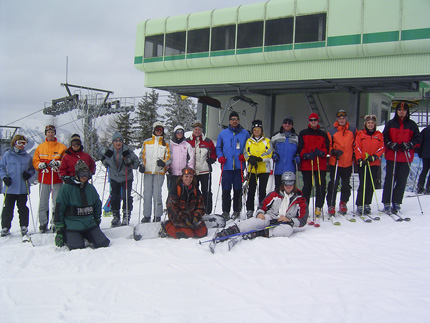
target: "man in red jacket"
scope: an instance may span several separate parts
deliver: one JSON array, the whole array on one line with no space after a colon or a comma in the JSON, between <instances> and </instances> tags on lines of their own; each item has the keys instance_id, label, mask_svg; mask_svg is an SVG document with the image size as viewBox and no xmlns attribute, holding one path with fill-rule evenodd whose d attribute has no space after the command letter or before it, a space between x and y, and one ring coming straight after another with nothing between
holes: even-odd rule
<instances>
[{"instance_id":1,"label":"man in red jacket","mask_svg":"<svg viewBox=\"0 0 430 323\"><path fill-rule=\"evenodd\" d=\"M418 148L421 138L419 130L417 125L414 121L410 119L409 106L407 103L402 101L397 104L394 118L389 121L386 125L383 132L386 149L385 158L387 162L385 180L383 190L382 202L384 203L384 211L388 214L392 213L397 214L400 209L402 202L405 189L410 170L408 165L413 161L414 155L414 147Z\"/></svg>"}]
</instances>

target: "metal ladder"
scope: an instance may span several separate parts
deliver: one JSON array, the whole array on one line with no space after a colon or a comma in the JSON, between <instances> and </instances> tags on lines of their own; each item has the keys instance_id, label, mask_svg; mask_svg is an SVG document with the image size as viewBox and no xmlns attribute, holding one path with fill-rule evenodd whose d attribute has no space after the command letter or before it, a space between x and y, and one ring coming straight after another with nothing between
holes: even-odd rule
<instances>
[{"instance_id":1,"label":"metal ladder","mask_svg":"<svg viewBox=\"0 0 430 323\"><path fill-rule=\"evenodd\" d=\"M326 113L319 99L318 95L316 95L318 99L319 103L319 105L316 101L315 98L314 93L310 92L304 92L304 95L308 104L310 109L310 113L314 113L318 114L319 118L319 124L321 129L325 131L328 131L327 126L329 125L329 121Z\"/></svg>"}]
</instances>

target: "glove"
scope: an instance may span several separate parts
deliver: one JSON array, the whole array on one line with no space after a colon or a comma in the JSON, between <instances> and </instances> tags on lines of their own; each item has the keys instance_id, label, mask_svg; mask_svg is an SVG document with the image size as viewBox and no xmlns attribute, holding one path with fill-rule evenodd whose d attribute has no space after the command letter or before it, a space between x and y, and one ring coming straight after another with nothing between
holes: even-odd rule
<instances>
[{"instance_id":1,"label":"glove","mask_svg":"<svg viewBox=\"0 0 430 323\"><path fill-rule=\"evenodd\" d=\"M157 159L157 166L161 167L165 167L166 165L166 164L163 160L159 159L158 161Z\"/></svg>"},{"instance_id":2,"label":"glove","mask_svg":"<svg viewBox=\"0 0 430 323\"><path fill-rule=\"evenodd\" d=\"M327 154L322 151L318 149L315 149L314 152L316 156L321 157L325 157L326 155Z\"/></svg>"},{"instance_id":3,"label":"glove","mask_svg":"<svg viewBox=\"0 0 430 323\"><path fill-rule=\"evenodd\" d=\"M258 157L251 155L248 160L248 163L253 167L257 167L258 165Z\"/></svg>"},{"instance_id":4,"label":"glove","mask_svg":"<svg viewBox=\"0 0 430 323\"><path fill-rule=\"evenodd\" d=\"M51 160L49 164L50 167L52 168L56 168L60 166L60 161L55 160Z\"/></svg>"},{"instance_id":5,"label":"glove","mask_svg":"<svg viewBox=\"0 0 430 323\"><path fill-rule=\"evenodd\" d=\"M363 167L363 158L362 160L361 158L357 160L357 163L360 168Z\"/></svg>"},{"instance_id":6,"label":"glove","mask_svg":"<svg viewBox=\"0 0 430 323\"><path fill-rule=\"evenodd\" d=\"M107 158L109 158L113 156L113 151L109 149L104 153L104 156Z\"/></svg>"},{"instance_id":7,"label":"glove","mask_svg":"<svg viewBox=\"0 0 430 323\"><path fill-rule=\"evenodd\" d=\"M296 156L292 158L293 163L295 164L299 164L301 160L300 157L301 156Z\"/></svg>"},{"instance_id":8,"label":"glove","mask_svg":"<svg viewBox=\"0 0 430 323\"><path fill-rule=\"evenodd\" d=\"M48 164L44 162L42 162L38 164L38 168L41 170L43 170L47 168L48 166Z\"/></svg>"},{"instance_id":9,"label":"glove","mask_svg":"<svg viewBox=\"0 0 430 323\"><path fill-rule=\"evenodd\" d=\"M215 161L215 159L213 158L207 158L206 161L208 164L209 165L213 164Z\"/></svg>"},{"instance_id":10,"label":"glove","mask_svg":"<svg viewBox=\"0 0 430 323\"><path fill-rule=\"evenodd\" d=\"M342 150L338 150L332 149L330 153L330 155L334 156L338 158L339 157L343 154L343 151Z\"/></svg>"},{"instance_id":11,"label":"glove","mask_svg":"<svg viewBox=\"0 0 430 323\"><path fill-rule=\"evenodd\" d=\"M238 156L239 160L239 161L244 162L246 161L244 156L245 155L241 154Z\"/></svg>"},{"instance_id":12,"label":"glove","mask_svg":"<svg viewBox=\"0 0 430 323\"><path fill-rule=\"evenodd\" d=\"M280 157L278 153L273 153L273 154L272 158L275 163L279 161L280 159Z\"/></svg>"},{"instance_id":13,"label":"glove","mask_svg":"<svg viewBox=\"0 0 430 323\"><path fill-rule=\"evenodd\" d=\"M64 183L67 184L74 184L75 182L74 183L74 178L71 176L62 176L62 178L61 178Z\"/></svg>"},{"instance_id":14,"label":"glove","mask_svg":"<svg viewBox=\"0 0 430 323\"><path fill-rule=\"evenodd\" d=\"M26 171L24 171L22 175L25 182L26 181L30 179L32 175Z\"/></svg>"},{"instance_id":15,"label":"glove","mask_svg":"<svg viewBox=\"0 0 430 323\"><path fill-rule=\"evenodd\" d=\"M4 176L3 181L6 186L10 186L12 184L12 180L11 177L5 177Z\"/></svg>"},{"instance_id":16,"label":"glove","mask_svg":"<svg viewBox=\"0 0 430 323\"><path fill-rule=\"evenodd\" d=\"M387 144L388 148L392 149L390 150L398 151L399 149L399 145L397 143L389 142Z\"/></svg>"},{"instance_id":17,"label":"glove","mask_svg":"<svg viewBox=\"0 0 430 323\"><path fill-rule=\"evenodd\" d=\"M125 165L128 167L130 167L132 165L132 161L130 157L125 157L123 160Z\"/></svg>"},{"instance_id":18,"label":"glove","mask_svg":"<svg viewBox=\"0 0 430 323\"><path fill-rule=\"evenodd\" d=\"M303 159L308 160L313 160L315 157L315 153L313 152L309 152L311 153L307 153L303 154Z\"/></svg>"},{"instance_id":19,"label":"glove","mask_svg":"<svg viewBox=\"0 0 430 323\"><path fill-rule=\"evenodd\" d=\"M369 155L366 159L368 162L372 162L378 159L378 156L376 155Z\"/></svg>"},{"instance_id":20,"label":"glove","mask_svg":"<svg viewBox=\"0 0 430 323\"><path fill-rule=\"evenodd\" d=\"M60 247L64 246L64 224L57 224L59 225L55 225L56 232L55 241L55 245L58 247Z\"/></svg>"},{"instance_id":21,"label":"glove","mask_svg":"<svg viewBox=\"0 0 430 323\"><path fill-rule=\"evenodd\" d=\"M405 143L405 142L401 144L400 148L404 151L408 151L412 149L413 149L414 145L412 142L409 142Z\"/></svg>"},{"instance_id":22,"label":"glove","mask_svg":"<svg viewBox=\"0 0 430 323\"><path fill-rule=\"evenodd\" d=\"M218 158L219 163L221 164L225 164L226 162L226 158L223 156L222 156Z\"/></svg>"},{"instance_id":23,"label":"glove","mask_svg":"<svg viewBox=\"0 0 430 323\"><path fill-rule=\"evenodd\" d=\"M144 173L145 171L145 165L144 164L140 164L138 169L140 173Z\"/></svg>"}]
</instances>

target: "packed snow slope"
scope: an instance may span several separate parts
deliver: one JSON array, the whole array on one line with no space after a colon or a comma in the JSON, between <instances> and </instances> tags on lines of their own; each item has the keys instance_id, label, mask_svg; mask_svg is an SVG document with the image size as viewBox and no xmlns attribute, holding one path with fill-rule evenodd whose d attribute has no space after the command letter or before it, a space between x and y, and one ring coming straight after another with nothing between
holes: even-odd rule
<instances>
[{"instance_id":1,"label":"packed snow slope","mask_svg":"<svg viewBox=\"0 0 430 323\"><path fill-rule=\"evenodd\" d=\"M229 252L226 243L217 245L216 254L210 254L207 243L199 245L198 240L159 239L136 241L130 238L131 227L107 229L106 233L111 239L111 247L95 250L89 248L70 252L65 248L56 248L53 242L53 234L33 238L43 244L34 247L20 241L18 217L15 213L11 236L0 239L0 322L231 322L430 322L430 212L429 208L430 196L421 196L420 200L424 211L423 216L416 197L403 199L402 215L411 217L411 222L397 222L383 214L379 222L365 223L359 218L355 224L341 218L342 226L335 226L323 221L320 228L311 227L288 238L260 238L242 241ZM33 186L31 196L32 208L35 219L38 205L38 186ZM95 178L95 184L101 195L105 171L101 169ZM139 197L135 194L135 201L131 224L138 224ZM104 217L101 228L109 228L111 218ZM215 200L219 181L214 179L213 188ZM135 181L135 191L140 191L140 175ZM377 216L377 205L374 199L372 207L373 215ZM382 191L377 190L379 204ZM219 213L222 204L219 200L217 207ZM353 207L351 196L349 210Z\"/></svg>"}]
</instances>

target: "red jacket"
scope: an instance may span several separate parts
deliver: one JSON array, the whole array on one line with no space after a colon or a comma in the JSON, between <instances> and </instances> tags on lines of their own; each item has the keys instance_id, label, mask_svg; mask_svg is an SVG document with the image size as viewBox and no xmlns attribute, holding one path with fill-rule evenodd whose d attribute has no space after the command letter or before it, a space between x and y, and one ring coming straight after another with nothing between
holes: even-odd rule
<instances>
[{"instance_id":1,"label":"red jacket","mask_svg":"<svg viewBox=\"0 0 430 323\"><path fill-rule=\"evenodd\" d=\"M319 128L318 124L318 129L314 130L308 126L308 128L301 131L299 135L298 147L297 151L299 152L301 159L301 171L307 171L312 170L312 165L311 160L303 160L303 154L313 152L317 149L321 150L325 153L324 157L316 157L313 161L313 170L318 172L318 164L317 159L319 162L319 169L323 171L327 171L327 159L325 156L328 154L329 144L329 140L327 134Z\"/></svg>"},{"instance_id":2,"label":"red jacket","mask_svg":"<svg viewBox=\"0 0 430 323\"><path fill-rule=\"evenodd\" d=\"M65 154L61 161L60 169L59 174L60 172L60 177L65 176L75 176L75 166L78 160L81 159L87 164L90 170L93 175L95 174L96 165L94 161L89 154L82 151L82 145L78 152L73 151L70 146L65 152Z\"/></svg>"},{"instance_id":3,"label":"red jacket","mask_svg":"<svg viewBox=\"0 0 430 323\"><path fill-rule=\"evenodd\" d=\"M365 160L369 156L377 155L379 158L371 163L370 161L370 166L380 165L381 163L380 159L384 152L384 145L383 136L381 132L376 130L372 133L365 129L358 131L355 140L355 147L354 149L356 162L359 159Z\"/></svg>"}]
</instances>

